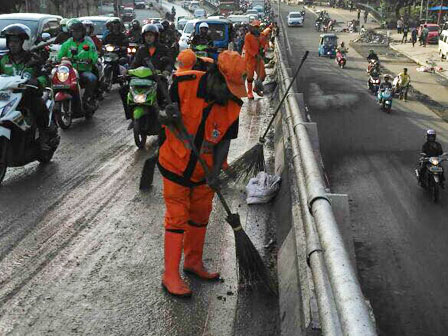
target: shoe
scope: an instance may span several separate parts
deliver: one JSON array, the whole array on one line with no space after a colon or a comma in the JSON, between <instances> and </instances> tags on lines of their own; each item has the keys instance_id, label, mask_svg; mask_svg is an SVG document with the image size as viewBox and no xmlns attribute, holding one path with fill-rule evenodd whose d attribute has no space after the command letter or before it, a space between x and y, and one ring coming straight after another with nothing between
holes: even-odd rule
<instances>
[{"instance_id":1,"label":"shoe","mask_svg":"<svg viewBox=\"0 0 448 336\"><path fill-rule=\"evenodd\" d=\"M247 95L248 99L252 100L253 98L254 100L253 89L253 84L252 82L248 82L247 87Z\"/></svg>"},{"instance_id":2,"label":"shoe","mask_svg":"<svg viewBox=\"0 0 448 336\"><path fill-rule=\"evenodd\" d=\"M165 261L165 269L162 278L162 287L169 293L175 296L184 297L191 297L192 292L188 286L180 276L179 271L179 266L181 258L184 234L165 231L164 253Z\"/></svg>"},{"instance_id":3,"label":"shoe","mask_svg":"<svg viewBox=\"0 0 448 336\"><path fill-rule=\"evenodd\" d=\"M130 123L131 124L129 124L127 129L129 130L133 129L134 125L134 121L132 119Z\"/></svg>"},{"instance_id":4,"label":"shoe","mask_svg":"<svg viewBox=\"0 0 448 336\"><path fill-rule=\"evenodd\" d=\"M203 264L203 250L205 239L207 226L199 227L189 225L184 238L184 253L185 257L184 264L184 272L196 275L200 279L213 281L214 280L219 280L220 274L216 272L208 272L205 268Z\"/></svg>"}]
</instances>

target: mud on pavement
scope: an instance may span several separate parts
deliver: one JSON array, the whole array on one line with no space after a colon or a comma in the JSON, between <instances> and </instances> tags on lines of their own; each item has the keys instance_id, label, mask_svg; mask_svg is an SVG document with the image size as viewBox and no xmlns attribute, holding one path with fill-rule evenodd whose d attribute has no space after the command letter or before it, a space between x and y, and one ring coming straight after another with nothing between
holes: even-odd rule
<instances>
[{"instance_id":1,"label":"mud on pavement","mask_svg":"<svg viewBox=\"0 0 448 336\"><path fill-rule=\"evenodd\" d=\"M221 270L224 280L208 284L192 278L187 278L194 292L192 300L180 300L167 295L161 288L160 284L163 267L163 222L164 206L160 173L156 172L153 188L144 194L137 189L144 160L154 150L154 138L143 152L136 149L124 118L117 93L112 92L90 123L77 121L69 131L63 132L61 145L52 164L11 170L0 192L0 335L192 335L260 335L259 331L271 328L272 332L264 335L274 335L278 312L275 300L267 299L261 294L240 291L237 280L232 232L225 221L223 209L216 203L210 222L204 258L208 267ZM237 157L257 141L266 108L260 108L265 99L244 104L241 117L240 136L232 145L231 157ZM233 209L241 212L243 225L247 222L248 213L242 188L234 188L226 191ZM257 226L253 242L269 256L275 249L272 244L265 248L271 237L263 232L264 228Z\"/></svg>"}]
</instances>

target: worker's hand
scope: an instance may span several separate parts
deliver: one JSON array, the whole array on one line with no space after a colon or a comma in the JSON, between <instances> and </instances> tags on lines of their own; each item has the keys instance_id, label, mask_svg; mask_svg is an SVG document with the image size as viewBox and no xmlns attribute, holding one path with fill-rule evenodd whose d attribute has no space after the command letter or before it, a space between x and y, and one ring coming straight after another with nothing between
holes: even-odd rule
<instances>
[{"instance_id":1,"label":"worker's hand","mask_svg":"<svg viewBox=\"0 0 448 336\"><path fill-rule=\"evenodd\" d=\"M167 105L165 109L166 110L161 110L159 113L159 121L164 125L171 125L175 124L180 121L181 121L181 114L177 103L172 103L168 105Z\"/></svg>"},{"instance_id":2,"label":"worker's hand","mask_svg":"<svg viewBox=\"0 0 448 336\"><path fill-rule=\"evenodd\" d=\"M215 191L219 190L220 188L220 184L221 184L219 179L218 174L212 173L210 174L211 175L206 177L206 181L208 186Z\"/></svg>"}]
</instances>

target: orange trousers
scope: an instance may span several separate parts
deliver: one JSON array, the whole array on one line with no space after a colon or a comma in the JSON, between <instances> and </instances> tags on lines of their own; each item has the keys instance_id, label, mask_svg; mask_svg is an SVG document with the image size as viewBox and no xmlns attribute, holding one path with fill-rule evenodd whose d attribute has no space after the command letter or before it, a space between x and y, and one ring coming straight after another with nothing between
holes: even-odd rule
<instances>
[{"instance_id":1,"label":"orange trousers","mask_svg":"<svg viewBox=\"0 0 448 336\"><path fill-rule=\"evenodd\" d=\"M170 230L187 230L187 226L190 221L193 226L206 226L208 223L209 217L212 210L212 204L214 195L214 191L206 184L191 188L180 185L166 178L163 178L163 195L166 207L165 220L165 229Z\"/></svg>"},{"instance_id":2,"label":"orange trousers","mask_svg":"<svg viewBox=\"0 0 448 336\"><path fill-rule=\"evenodd\" d=\"M266 77L264 61L262 59L258 59L258 61L255 57L251 57L246 55L246 61L247 81L249 82L253 82L255 72L257 75L257 79L264 81L265 77Z\"/></svg>"}]
</instances>

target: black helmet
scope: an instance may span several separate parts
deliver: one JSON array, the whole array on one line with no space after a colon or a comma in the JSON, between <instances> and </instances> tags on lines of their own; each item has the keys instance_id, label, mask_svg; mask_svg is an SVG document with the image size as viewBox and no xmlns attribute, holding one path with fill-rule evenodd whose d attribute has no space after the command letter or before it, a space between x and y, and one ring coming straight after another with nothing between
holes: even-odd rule
<instances>
[{"instance_id":1,"label":"black helmet","mask_svg":"<svg viewBox=\"0 0 448 336\"><path fill-rule=\"evenodd\" d=\"M121 26L121 20L118 18L114 18L109 20L106 22L109 24L120 24Z\"/></svg>"},{"instance_id":2,"label":"black helmet","mask_svg":"<svg viewBox=\"0 0 448 336\"><path fill-rule=\"evenodd\" d=\"M85 33L85 27L81 21L77 19L72 19L68 21L67 26L70 32L71 31L81 31Z\"/></svg>"},{"instance_id":3,"label":"black helmet","mask_svg":"<svg viewBox=\"0 0 448 336\"><path fill-rule=\"evenodd\" d=\"M427 142L428 141L434 142L436 139L436 131L432 129L428 129L426 133L427 138Z\"/></svg>"},{"instance_id":4,"label":"black helmet","mask_svg":"<svg viewBox=\"0 0 448 336\"><path fill-rule=\"evenodd\" d=\"M151 32L156 36L156 40L157 39L159 35L159 31L158 27L154 24L147 24L142 27L142 37L144 41L144 35L149 32Z\"/></svg>"},{"instance_id":5,"label":"black helmet","mask_svg":"<svg viewBox=\"0 0 448 336\"><path fill-rule=\"evenodd\" d=\"M133 26L137 27L140 27L140 23L137 19L133 19L131 23L132 26L135 27Z\"/></svg>"},{"instance_id":6,"label":"black helmet","mask_svg":"<svg viewBox=\"0 0 448 336\"><path fill-rule=\"evenodd\" d=\"M169 28L170 24L168 20L163 20L161 23L162 27L163 25L164 30L167 30Z\"/></svg>"},{"instance_id":7,"label":"black helmet","mask_svg":"<svg viewBox=\"0 0 448 336\"><path fill-rule=\"evenodd\" d=\"M1 36L6 38L7 39L12 36L17 36L23 40L21 41L28 40L31 38L31 31L27 26L23 24L18 23L16 24L12 24L5 27L1 32Z\"/></svg>"}]
</instances>

